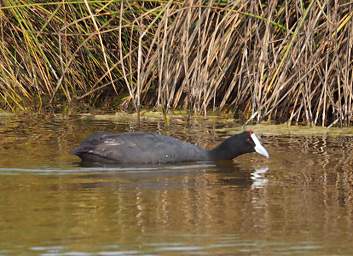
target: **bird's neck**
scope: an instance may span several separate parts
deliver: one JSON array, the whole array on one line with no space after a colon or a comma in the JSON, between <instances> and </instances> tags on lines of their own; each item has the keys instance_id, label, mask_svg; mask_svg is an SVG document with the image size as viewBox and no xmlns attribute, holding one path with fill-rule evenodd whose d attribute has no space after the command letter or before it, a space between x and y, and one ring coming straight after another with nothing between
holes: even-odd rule
<instances>
[{"instance_id":1,"label":"bird's neck","mask_svg":"<svg viewBox=\"0 0 353 256\"><path fill-rule=\"evenodd\" d=\"M220 144L214 148L208 151L209 154L213 161L214 160L230 160L242 154L241 149L237 144L235 136L232 136L224 141Z\"/></svg>"}]
</instances>

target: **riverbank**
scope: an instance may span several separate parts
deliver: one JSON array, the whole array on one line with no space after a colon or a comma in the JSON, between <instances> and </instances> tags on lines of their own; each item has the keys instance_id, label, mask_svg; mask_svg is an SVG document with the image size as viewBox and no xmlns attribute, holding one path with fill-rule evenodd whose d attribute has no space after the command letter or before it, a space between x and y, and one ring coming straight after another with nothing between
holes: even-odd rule
<instances>
[{"instance_id":1,"label":"riverbank","mask_svg":"<svg viewBox=\"0 0 353 256\"><path fill-rule=\"evenodd\" d=\"M350 126L353 122L353 109L352 38L351 34L353 4L335 2L322 5L317 2L285 1L265 3L251 1L231 3L223 1L205 3L198 1L81 1L71 2L42 2L28 1L24 4L6 0L0 8L1 35L0 68L0 109L14 112L85 112L95 109L103 109L109 112L123 111L138 112L144 109L152 109L167 113L176 109L206 115L211 111L226 112L249 123L269 121L327 126Z\"/></svg>"}]
</instances>

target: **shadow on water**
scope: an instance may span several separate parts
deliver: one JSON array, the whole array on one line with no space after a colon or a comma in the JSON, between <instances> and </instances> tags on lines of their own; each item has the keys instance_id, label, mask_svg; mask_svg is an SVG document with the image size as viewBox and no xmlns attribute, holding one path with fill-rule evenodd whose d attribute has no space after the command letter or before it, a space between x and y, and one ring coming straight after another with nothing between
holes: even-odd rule
<instances>
[{"instance_id":1,"label":"shadow on water","mask_svg":"<svg viewBox=\"0 0 353 256\"><path fill-rule=\"evenodd\" d=\"M65 119L53 118L0 117L0 254L10 255L205 255L352 255L353 205L353 137L347 136L282 135L263 134L263 142L272 157L268 160L252 154L239 157L234 162L218 164L208 163L198 163L145 167L138 166L92 167L80 166L78 158L69 153L86 136L96 130L117 131L133 131L138 128L133 121L116 122L75 117ZM223 128L229 128L235 124L207 123L192 123L188 128L179 120L166 124L158 121L146 122L142 121L139 130L161 132L210 148L229 135Z\"/></svg>"}]
</instances>

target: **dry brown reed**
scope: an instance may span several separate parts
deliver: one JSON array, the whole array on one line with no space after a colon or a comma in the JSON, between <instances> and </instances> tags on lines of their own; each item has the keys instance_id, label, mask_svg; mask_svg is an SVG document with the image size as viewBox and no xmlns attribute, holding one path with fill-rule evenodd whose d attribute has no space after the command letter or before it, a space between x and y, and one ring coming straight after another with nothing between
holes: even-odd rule
<instances>
[{"instance_id":1,"label":"dry brown reed","mask_svg":"<svg viewBox=\"0 0 353 256\"><path fill-rule=\"evenodd\" d=\"M87 0L48 2L6 0L0 10L0 66L0 103L3 109L15 110L61 108L65 105L87 103L93 106L99 106L104 102L126 109L130 107L138 112L142 106L155 107L166 112L172 109L183 108L206 115L209 110L232 111L239 114L249 122L260 122L264 120L327 126L353 124L353 65L352 61L353 37L353 4L348 1L301 1L297 0L273 1L206 1L196 0L174 1L161 0L149 1Z\"/></svg>"}]
</instances>

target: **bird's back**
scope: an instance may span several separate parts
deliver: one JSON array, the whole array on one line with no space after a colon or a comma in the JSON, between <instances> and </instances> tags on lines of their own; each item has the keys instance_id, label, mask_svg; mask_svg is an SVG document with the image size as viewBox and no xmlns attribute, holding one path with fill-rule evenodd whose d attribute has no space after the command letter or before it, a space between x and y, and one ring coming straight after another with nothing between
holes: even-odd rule
<instances>
[{"instance_id":1,"label":"bird's back","mask_svg":"<svg viewBox=\"0 0 353 256\"><path fill-rule=\"evenodd\" d=\"M75 149L73 153L81 158L85 162L95 162L118 163L125 164L129 163L142 164L165 163L197 161L201 161L208 160L208 155L207 151L202 149L197 146L172 137L150 133L123 133L119 134L103 133L96 133L83 141L79 147Z\"/></svg>"}]
</instances>

